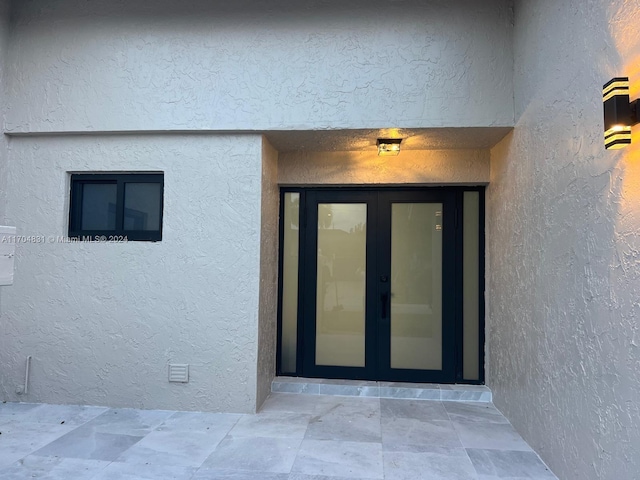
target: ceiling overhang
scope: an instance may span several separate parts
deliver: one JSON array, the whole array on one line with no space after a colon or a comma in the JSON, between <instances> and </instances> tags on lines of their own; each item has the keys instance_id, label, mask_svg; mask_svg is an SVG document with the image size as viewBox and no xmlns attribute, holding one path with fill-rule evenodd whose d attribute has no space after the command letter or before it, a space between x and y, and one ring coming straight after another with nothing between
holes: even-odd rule
<instances>
[{"instance_id":1,"label":"ceiling overhang","mask_svg":"<svg viewBox=\"0 0 640 480\"><path fill-rule=\"evenodd\" d=\"M468 127L450 128L409 128L334 130L265 131L264 134L275 149L282 153L298 151L377 151L376 142L378 138L402 138L402 150L491 149L511 131L514 127Z\"/></svg>"}]
</instances>

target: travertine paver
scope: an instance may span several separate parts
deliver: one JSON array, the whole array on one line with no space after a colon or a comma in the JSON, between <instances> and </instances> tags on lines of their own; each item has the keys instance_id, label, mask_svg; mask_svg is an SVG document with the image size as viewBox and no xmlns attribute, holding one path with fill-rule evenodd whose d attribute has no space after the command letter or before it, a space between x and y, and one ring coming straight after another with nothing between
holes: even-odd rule
<instances>
[{"instance_id":1,"label":"travertine paver","mask_svg":"<svg viewBox=\"0 0 640 480\"><path fill-rule=\"evenodd\" d=\"M491 403L478 403L273 393L257 415L246 415L118 409L96 407L0 403L0 479L15 480L45 478L49 480L208 480L212 479L311 480L387 479L488 480L523 478L534 480L551 480L556 478Z\"/></svg>"}]
</instances>

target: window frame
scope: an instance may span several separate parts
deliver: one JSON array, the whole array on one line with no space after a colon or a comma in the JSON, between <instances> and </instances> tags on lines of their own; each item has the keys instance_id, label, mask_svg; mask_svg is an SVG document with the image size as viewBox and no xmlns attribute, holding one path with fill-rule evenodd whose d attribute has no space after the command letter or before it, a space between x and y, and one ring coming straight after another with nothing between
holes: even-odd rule
<instances>
[{"instance_id":1,"label":"window frame","mask_svg":"<svg viewBox=\"0 0 640 480\"><path fill-rule=\"evenodd\" d=\"M104 172L106 173L71 173L68 236L81 241L100 240L119 240L136 241L146 241L157 242L162 240L164 204L164 172L116 173ZM160 197L159 230L124 230L125 183L152 183L160 185ZM116 219L115 230L84 230L80 228L82 216L83 188L84 184L116 184Z\"/></svg>"}]
</instances>

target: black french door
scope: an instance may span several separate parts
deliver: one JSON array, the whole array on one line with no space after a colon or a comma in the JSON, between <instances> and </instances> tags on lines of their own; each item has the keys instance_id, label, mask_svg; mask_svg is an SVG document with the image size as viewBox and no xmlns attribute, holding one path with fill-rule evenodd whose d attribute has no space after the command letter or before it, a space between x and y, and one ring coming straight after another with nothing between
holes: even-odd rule
<instances>
[{"instance_id":1,"label":"black french door","mask_svg":"<svg viewBox=\"0 0 640 480\"><path fill-rule=\"evenodd\" d=\"M408 190L321 189L308 191L299 214L306 227L301 232L302 302L300 308L303 322L299 338L302 342L300 365L302 376L310 377L429 382L455 382L456 354L455 320L456 316L456 193L450 189Z\"/></svg>"},{"instance_id":2,"label":"black french door","mask_svg":"<svg viewBox=\"0 0 640 480\"><path fill-rule=\"evenodd\" d=\"M281 188L277 374L310 377L422 382L483 384L484 379L484 187L463 187L299 188Z\"/></svg>"}]
</instances>

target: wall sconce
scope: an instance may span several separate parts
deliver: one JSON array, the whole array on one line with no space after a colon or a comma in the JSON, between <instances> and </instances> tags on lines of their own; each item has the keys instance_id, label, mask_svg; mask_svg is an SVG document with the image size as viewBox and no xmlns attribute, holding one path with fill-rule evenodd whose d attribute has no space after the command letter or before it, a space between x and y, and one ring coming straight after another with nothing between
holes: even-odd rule
<instances>
[{"instance_id":1,"label":"wall sconce","mask_svg":"<svg viewBox=\"0 0 640 480\"><path fill-rule=\"evenodd\" d=\"M604 124L604 140L606 149L621 149L631 144L631 127L638 123L637 109L638 99L630 103L629 90L629 81L628 77L615 77L603 86Z\"/></svg>"},{"instance_id":2,"label":"wall sconce","mask_svg":"<svg viewBox=\"0 0 640 480\"><path fill-rule=\"evenodd\" d=\"M402 139L377 139L378 155L381 156L397 156L400 152L400 146Z\"/></svg>"}]
</instances>

